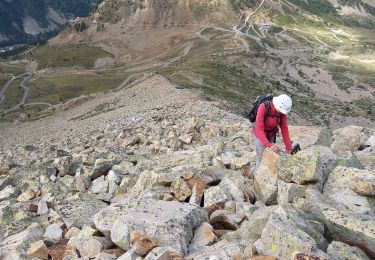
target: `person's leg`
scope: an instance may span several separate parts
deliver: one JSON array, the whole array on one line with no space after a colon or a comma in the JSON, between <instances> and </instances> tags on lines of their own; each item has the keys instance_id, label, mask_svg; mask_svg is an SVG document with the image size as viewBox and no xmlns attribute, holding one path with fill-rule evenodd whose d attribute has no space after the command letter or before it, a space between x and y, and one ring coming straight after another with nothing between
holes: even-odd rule
<instances>
[{"instance_id":1,"label":"person's leg","mask_svg":"<svg viewBox=\"0 0 375 260\"><path fill-rule=\"evenodd\" d=\"M256 136L253 135L254 143L255 143L256 151L257 158L256 163L253 169L253 174L255 177L256 172L258 168L264 151L265 147Z\"/></svg>"}]
</instances>

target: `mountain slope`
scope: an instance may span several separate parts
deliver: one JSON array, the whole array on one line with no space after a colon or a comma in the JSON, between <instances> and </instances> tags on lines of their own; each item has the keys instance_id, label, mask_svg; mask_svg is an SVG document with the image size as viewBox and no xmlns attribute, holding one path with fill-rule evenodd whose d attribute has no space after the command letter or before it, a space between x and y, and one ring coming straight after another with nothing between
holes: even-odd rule
<instances>
[{"instance_id":1,"label":"mountain slope","mask_svg":"<svg viewBox=\"0 0 375 260\"><path fill-rule=\"evenodd\" d=\"M0 15L1 19L0 28L0 46L22 43L48 37L57 33L69 19L77 17L87 16L100 1L101 0L69 0L65 1L47 0L39 1L17 0L0 1Z\"/></svg>"}]
</instances>

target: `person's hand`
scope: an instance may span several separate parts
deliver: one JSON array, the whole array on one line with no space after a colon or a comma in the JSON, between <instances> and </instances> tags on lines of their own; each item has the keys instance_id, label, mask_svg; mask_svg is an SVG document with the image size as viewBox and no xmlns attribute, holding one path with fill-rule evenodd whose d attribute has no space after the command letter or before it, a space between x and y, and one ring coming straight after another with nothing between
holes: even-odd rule
<instances>
[{"instance_id":1,"label":"person's hand","mask_svg":"<svg viewBox=\"0 0 375 260\"><path fill-rule=\"evenodd\" d=\"M280 154L280 148L275 144L273 144L270 148L272 151L278 154Z\"/></svg>"}]
</instances>

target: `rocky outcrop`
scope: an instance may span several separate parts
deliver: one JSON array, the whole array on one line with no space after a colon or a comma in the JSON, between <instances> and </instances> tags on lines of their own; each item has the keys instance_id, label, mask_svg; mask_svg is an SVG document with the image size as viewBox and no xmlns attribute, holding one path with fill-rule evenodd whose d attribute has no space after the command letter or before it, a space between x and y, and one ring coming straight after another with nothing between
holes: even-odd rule
<instances>
[{"instance_id":1,"label":"rocky outcrop","mask_svg":"<svg viewBox=\"0 0 375 260\"><path fill-rule=\"evenodd\" d=\"M272 205L277 203L277 192L278 176L276 170L276 163L280 156L270 150L266 149L263 154L261 162L254 178L254 189L261 201L268 205Z\"/></svg>"},{"instance_id":2,"label":"rocky outcrop","mask_svg":"<svg viewBox=\"0 0 375 260\"><path fill-rule=\"evenodd\" d=\"M159 246L170 246L177 249L181 253L186 254L189 242L193 237L193 232L201 224L207 220L207 215L199 206L170 201L140 200L129 199L122 202L116 203L104 209L95 215L95 226L104 234L111 238L114 243L126 250L130 250L131 233L134 231L142 232L155 239Z\"/></svg>"},{"instance_id":3,"label":"rocky outcrop","mask_svg":"<svg viewBox=\"0 0 375 260\"><path fill-rule=\"evenodd\" d=\"M357 246L367 253L370 257L375 257L375 228L375 219L374 215L369 215L359 214L339 205L321 194L317 191L313 190L308 190L306 193L306 200L302 207L306 212L317 220L325 224L333 237L338 240L353 245Z\"/></svg>"},{"instance_id":4,"label":"rocky outcrop","mask_svg":"<svg viewBox=\"0 0 375 260\"><path fill-rule=\"evenodd\" d=\"M354 168L350 168L346 167L338 166L331 172L325 185L323 194L330 199L336 203L343 205L352 211L358 214L374 214L375 210L375 198L360 195L354 191L353 191L351 187L355 189L366 188L367 184L368 185L367 189L372 187L371 182L358 181L366 176L371 177L372 174L369 172Z\"/></svg>"}]
</instances>

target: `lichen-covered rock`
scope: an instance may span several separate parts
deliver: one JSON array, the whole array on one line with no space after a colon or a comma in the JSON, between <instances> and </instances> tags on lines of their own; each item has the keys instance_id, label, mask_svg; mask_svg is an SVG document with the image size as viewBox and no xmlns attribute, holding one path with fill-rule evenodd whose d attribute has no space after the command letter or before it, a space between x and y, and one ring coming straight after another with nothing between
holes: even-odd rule
<instances>
[{"instance_id":1,"label":"lichen-covered rock","mask_svg":"<svg viewBox=\"0 0 375 260\"><path fill-rule=\"evenodd\" d=\"M299 184L304 184L314 182L322 181L322 171L319 153L314 151L302 150L302 151L292 156L284 156L279 159L276 164L276 170L279 177L286 182L293 182Z\"/></svg>"},{"instance_id":2,"label":"lichen-covered rock","mask_svg":"<svg viewBox=\"0 0 375 260\"><path fill-rule=\"evenodd\" d=\"M365 171L354 168L350 168L339 166L337 166L330 174L327 181L325 185L323 194L330 199L335 202L346 206L350 210L356 213L371 213L375 211L375 198L371 197L362 196L353 191L350 184L352 180L358 177L359 178L367 173Z\"/></svg>"},{"instance_id":3,"label":"lichen-covered rock","mask_svg":"<svg viewBox=\"0 0 375 260\"><path fill-rule=\"evenodd\" d=\"M0 249L9 251L16 255L23 256L25 256L30 248L31 244L34 242L41 240L43 234L43 230L38 224L34 223L31 225L25 230L19 233L13 235L6 238L0 242Z\"/></svg>"},{"instance_id":4,"label":"lichen-covered rock","mask_svg":"<svg viewBox=\"0 0 375 260\"><path fill-rule=\"evenodd\" d=\"M130 195L134 198L139 198L145 190L154 186L158 181L159 175L153 171L150 171L146 170L141 173L136 183L132 188L130 192Z\"/></svg>"},{"instance_id":5,"label":"lichen-covered rock","mask_svg":"<svg viewBox=\"0 0 375 260\"><path fill-rule=\"evenodd\" d=\"M278 204L293 203L293 201L299 198L303 198L305 195L305 190L307 188L303 185L296 184L292 183L287 183L279 179L278 184L278 199L277 197Z\"/></svg>"},{"instance_id":6,"label":"lichen-covered rock","mask_svg":"<svg viewBox=\"0 0 375 260\"><path fill-rule=\"evenodd\" d=\"M84 225L88 225L93 224L93 216L103 208L107 207L106 203L94 198L94 197L84 193L80 193L76 195L65 200L60 200L55 203L56 208L58 213L64 221L65 225L69 228L73 226L81 229Z\"/></svg>"},{"instance_id":7,"label":"lichen-covered rock","mask_svg":"<svg viewBox=\"0 0 375 260\"><path fill-rule=\"evenodd\" d=\"M229 242L234 242L239 245L242 250L243 250L247 247L252 245L256 240L260 239L263 230L272 212L276 210L279 207L275 205L273 206L265 206L261 207L253 212L248 218L248 220L246 220L241 224L240 228L235 231L226 234L223 238Z\"/></svg>"},{"instance_id":8,"label":"lichen-covered rock","mask_svg":"<svg viewBox=\"0 0 375 260\"><path fill-rule=\"evenodd\" d=\"M130 250L130 235L132 231L140 231L151 237L155 238L160 246L172 246L185 255L187 249L188 243L193 237L193 231L202 223L207 220L207 215L205 211L198 206L189 204L172 201L140 200L126 199L125 200L111 205L95 215L95 226L105 235L109 235L114 243L126 250Z\"/></svg>"},{"instance_id":9,"label":"lichen-covered rock","mask_svg":"<svg viewBox=\"0 0 375 260\"><path fill-rule=\"evenodd\" d=\"M330 259L335 260L347 259L354 260L369 260L369 259L363 251L357 247L348 245L344 243L338 241L334 241L328 246L327 250L327 254L331 255L330 256Z\"/></svg>"},{"instance_id":10,"label":"lichen-covered rock","mask_svg":"<svg viewBox=\"0 0 375 260\"><path fill-rule=\"evenodd\" d=\"M249 179L235 172L236 173L229 174L224 177L221 182L220 181L219 187L229 195L229 200L232 200L240 202L253 202L254 200L254 195L251 189L252 184Z\"/></svg>"},{"instance_id":11,"label":"lichen-covered rock","mask_svg":"<svg viewBox=\"0 0 375 260\"><path fill-rule=\"evenodd\" d=\"M349 183L350 189L360 195L367 196L375 196L375 172L371 171L361 170L360 173L359 173L354 176L352 176L351 180Z\"/></svg>"},{"instance_id":12,"label":"lichen-covered rock","mask_svg":"<svg viewBox=\"0 0 375 260\"><path fill-rule=\"evenodd\" d=\"M192 192L189 186L184 180L183 178L179 177L175 179L171 186L171 191L174 195L176 199L180 201L184 201L192 195Z\"/></svg>"},{"instance_id":13,"label":"lichen-covered rock","mask_svg":"<svg viewBox=\"0 0 375 260\"><path fill-rule=\"evenodd\" d=\"M325 224L332 235L334 239L346 241L346 242L359 247L371 257L375 257L375 217L372 215L359 214L356 212L351 211L324 196L317 191L308 189L305 193L307 198L301 206L302 209L317 220Z\"/></svg>"},{"instance_id":14,"label":"lichen-covered rock","mask_svg":"<svg viewBox=\"0 0 375 260\"><path fill-rule=\"evenodd\" d=\"M254 178L254 187L257 197L264 203L268 205L273 205L277 203L277 188L278 176L276 172L276 163L280 156L268 149L265 149L262 158L261 162L257 171Z\"/></svg>"},{"instance_id":15,"label":"lichen-covered rock","mask_svg":"<svg viewBox=\"0 0 375 260\"><path fill-rule=\"evenodd\" d=\"M311 220L308 215L298 210L290 204L286 204L279 207L276 211L272 212L268 221L262 233L261 239L256 242L255 246L258 252L264 255L271 255L283 259L290 259L293 253L297 251L316 254L324 256L326 254L321 250L325 250L327 246L327 242L323 236L309 221Z\"/></svg>"},{"instance_id":16,"label":"lichen-covered rock","mask_svg":"<svg viewBox=\"0 0 375 260\"><path fill-rule=\"evenodd\" d=\"M222 190L219 186L213 186L215 187L211 187L205 190L204 195L204 206L207 207L208 207L217 203L223 203L228 200L228 197L226 192Z\"/></svg>"},{"instance_id":17,"label":"lichen-covered rock","mask_svg":"<svg viewBox=\"0 0 375 260\"><path fill-rule=\"evenodd\" d=\"M184 259L188 260L201 259L205 259L209 258L209 259L234 260L240 260L241 258L241 251L237 244L233 243L230 243L225 240L221 240L221 241L211 246L208 246L201 250L192 254L190 254L184 257Z\"/></svg>"},{"instance_id":18,"label":"lichen-covered rock","mask_svg":"<svg viewBox=\"0 0 375 260\"><path fill-rule=\"evenodd\" d=\"M365 128L361 126L355 126L351 125L353 126L347 126L343 128L338 129L333 132L333 142L331 145L332 150L337 154L342 156L346 156L348 151L358 151L359 147L366 142L367 138L366 134L365 133Z\"/></svg>"},{"instance_id":19,"label":"lichen-covered rock","mask_svg":"<svg viewBox=\"0 0 375 260\"><path fill-rule=\"evenodd\" d=\"M292 254L291 259L292 260L302 260L300 259L307 260L329 260L328 258L320 255L313 254L302 252L296 252Z\"/></svg>"}]
</instances>

